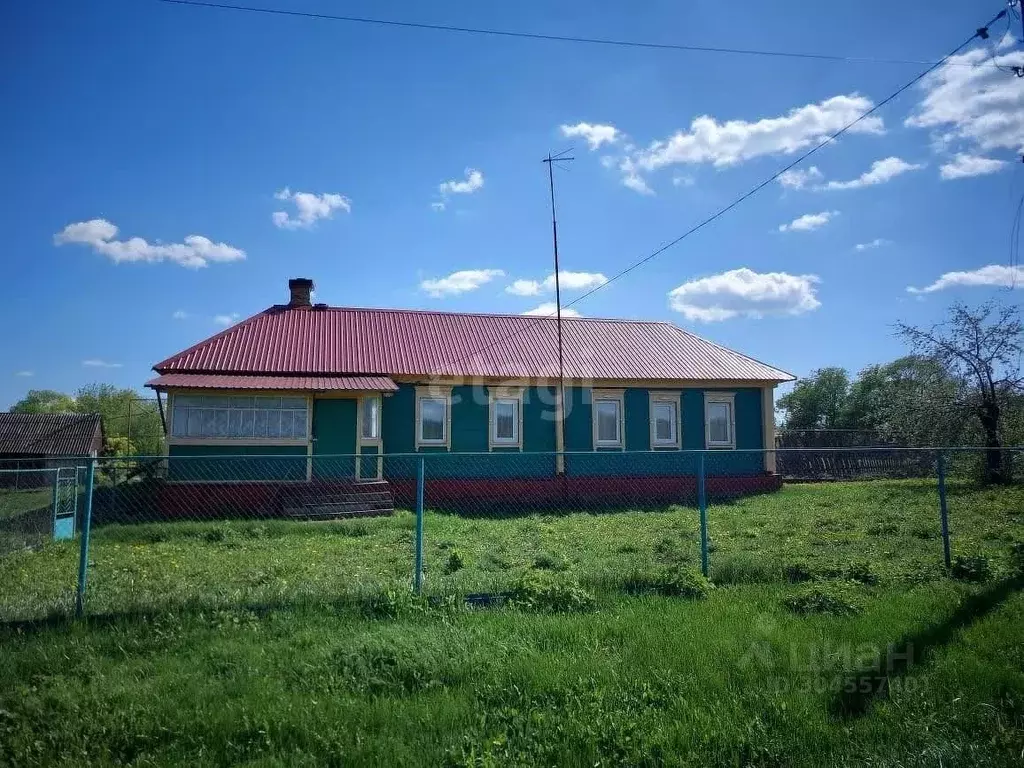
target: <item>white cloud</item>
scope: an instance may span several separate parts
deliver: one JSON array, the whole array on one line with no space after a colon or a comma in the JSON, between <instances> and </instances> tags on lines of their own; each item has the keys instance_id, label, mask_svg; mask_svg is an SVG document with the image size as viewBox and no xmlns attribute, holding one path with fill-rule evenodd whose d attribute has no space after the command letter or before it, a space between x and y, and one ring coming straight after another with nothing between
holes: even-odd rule
<instances>
[{"instance_id":1,"label":"white cloud","mask_svg":"<svg viewBox=\"0 0 1024 768\"><path fill-rule=\"evenodd\" d=\"M951 161L942 165L940 169L940 175L943 180L952 180L994 173L999 171L1007 165L1006 161L958 152Z\"/></svg>"},{"instance_id":2,"label":"white cloud","mask_svg":"<svg viewBox=\"0 0 1024 768\"><path fill-rule=\"evenodd\" d=\"M559 275L559 286L562 291L580 291L591 290L608 282L608 278L602 273L579 272L560 270ZM520 296L535 296L545 292L550 293L555 291L555 277L553 272L541 281L519 279L514 281L504 290L508 293Z\"/></svg>"},{"instance_id":3,"label":"white cloud","mask_svg":"<svg viewBox=\"0 0 1024 768\"><path fill-rule=\"evenodd\" d=\"M451 180L443 182L439 186L439 190L442 196L446 196L452 194L471 194L481 189L484 185L484 178L482 173L478 170L466 167L464 180Z\"/></svg>"},{"instance_id":4,"label":"white cloud","mask_svg":"<svg viewBox=\"0 0 1024 768\"><path fill-rule=\"evenodd\" d=\"M219 325L226 326L230 326L236 323L240 318L240 313L228 313L226 314L219 314L214 316L213 322Z\"/></svg>"},{"instance_id":5,"label":"white cloud","mask_svg":"<svg viewBox=\"0 0 1024 768\"><path fill-rule=\"evenodd\" d=\"M854 250L861 252L871 249L874 249L889 244L889 241L881 238L877 238L868 242L855 244Z\"/></svg>"},{"instance_id":6,"label":"white cloud","mask_svg":"<svg viewBox=\"0 0 1024 768\"><path fill-rule=\"evenodd\" d=\"M820 142L854 120L873 106L871 100L856 94L834 96L822 102L793 109L783 116L761 119L754 122L731 120L720 123L710 116L704 115L693 120L688 131L679 131L666 140L655 141L634 157L639 168L650 172L672 164L710 163L722 167L763 156L793 153ZM849 129L851 133L882 133L884 128L881 118L871 116Z\"/></svg>"},{"instance_id":7,"label":"white cloud","mask_svg":"<svg viewBox=\"0 0 1024 768\"><path fill-rule=\"evenodd\" d=\"M996 50L1001 51L1016 46L1017 40L1013 32L1008 29L1000 40L996 46Z\"/></svg>"},{"instance_id":8,"label":"white cloud","mask_svg":"<svg viewBox=\"0 0 1024 768\"><path fill-rule=\"evenodd\" d=\"M537 281L521 279L517 279L505 288L505 292L515 295L522 296L534 296L538 295L542 292L543 288L542 284Z\"/></svg>"},{"instance_id":9,"label":"white cloud","mask_svg":"<svg viewBox=\"0 0 1024 768\"><path fill-rule=\"evenodd\" d=\"M1014 266L988 265L972 271L957 271L944 273L938 280L923 288L908 287L907 292L914 294L930 293L952 287L1020 287L1024 281L1024 267Z\"/></svg>"},{"instance_id":10,"label":"white cloud","mask_svg":"<svg viewBox=\"0 0 1024 768\"><path fill-rule=\"evenodd\" d=\"M182 320L187 319L190 317L189 313L183 310L175 310L172 315L172 319L178 320Z\"/></svg>"},{"instance_id":11,"label":"white cloud","mask_svg":"<svg viewBox=\"0 0 1024 768\"><path fill-rule=\"evenodd\" d=\"M546 302L532 309L522 313L523 315L530 316L555 317L557 312L557 305L553 302ZM560 315L564 318L574 318L582 316L577 310L570 308L563 308Z\"/></svg>"},{"instance_id":12,"label":"white cloud","mask_svg":"<svg viewBox=\"0 0 1024 768\"><path fill-rule=\"evenodd\" d=\"M423 280L420 284L421 289L434 298L440 298L451 295L456 295L475 290L494 279L505 276L504 271L499 269L476 269L456 271L443 278Z\"/></svg>"},{"instance_id":13,"label":"white cloud","mask_svg":"<svg viewBox=\"0 0 1024 768\"><path fill-rule=\"evenodd\" d=\"M708 322L721 321L740 316L757 319L770 315L797 315L817 309L821 305L816 295L815 286L820 280L816 275L794 275L782 272L758 273L744 267L708 277L686 282L668 293L670 308L681 313L689 320Z\"/></svg>"},{"instance_id":14,"label":"white cloud","mask_svg":"<svg viewBox=\"0 0 1024 768\"><path fill-rule=\"evenodd\" d=\"M677 175L672 177L672 186L681 187L690 187L695 185L696 181L694 177L689 175Z\"/></svg>"},{"instance_id":15,"label":"white cloud","mask_svg":"<svg viewBox=\"0 0 1024 768\"><path fill-rule=\"evenodd\" d=\"M272 221L277 227L292 230L301 228L310 229L319 219L331 219L335 211L340 210L346 213L351 213L351 200L339 194L328 193L318 194L307 192L291 192L290 188L286 187L273 195L276 199L284 201L290 200L295 204L297 211L297 216L293 217L285 211L275 211L272 215Z\"/></svg>"},{"instance_id":16,"label":"white cloud","mask_svg":"<svg viewBox=\"0 0 1024 768\"><path fill-rule=\"evenodd\" d=\"M640 194L647 195L654 195L653 191L647 183L645 179L634 170L626 170L625 163L619 169L623 171L622 184L628 188Z\"/></svg>"},{"instance_id":17,"label":"white cloud","mask_svg":"<svg viewBox=\"0 0 1024 768\"><path fill-rule=\"evenodd\" d=\"M122 368L122 363L110 362L99 359L87 359L82 361L82 365L86 367L115 369L115 368Z\"/></svg>"},{"instance_id":18,"label":"white cloud","mask_svg":"<svg viewBox=\"0 0 1024 768\"><path fill-rule=\"evenodd\" d=\"M446 203L443 201L435 201L431 203L431 209L437 212L443 212L446 208Z\"/></svg>"},{"instance_id":19,"label":"white cloud","mask_svg":"<svg viewBox=\"0 0 1024 768\"><path fill-rule=\"evenodd\" d=\"M170 261L189 268L207 267L210 262L229 262L245 259L245 251L223 243L215 243L202 235L187 235L182 243L150 243L139 237L122 240L115 239L119 231L117 226L105 219L95 219L87 221L70 224L54 236L54 244L59 246L72 243L90 246L95 252L105 256L116 263L127 262L151 262Z\"/></svg>"},{"instance_id":20,"label":"white cloud","mask_svg":"<svg viewBox=\"0 0 1024 768\"><path fill-rule=\"evenodd\" d=\"M14 375L17 377L33 377L35 372L28 370L17 371Z\"/></svg>"},{"instance_id":21,"label":"white cloud","mask_svg":"<svg viewBox=\"0 0 1024 768\"><path fill-rule=\"evenodd\" d=\"M571 138L582 137L587 141L590 150L597 150L604 144L615 144L621 137L622 133L612 125L600 124L592 124L585 122L581 122L575 125L561 125L560 129L563 136Z\"/></svg>"},{"instance_id":22,"label":"white cloud","mask_svg":"<svg viewBox=\"0 0 1024 768\"><path fill-rule=\"evenodd\" d=\"M811 231L819 228L825 225L834 217L839 215L839 211L825 211L815 214L806 214L801 216L789 223L780 225L778 229L780 232L795 231Z\"/></svg>"},{"instance_id":23,"label":"white cloud","mask_svg":"<svg viewBox=\"0 0 1024 768\"><path fill-rule=\"evenodd\" d=\"M819 181L823 178L822 172L815 166L811 166L805 170L799 169L792 169L784 172L779 176L777 180L784 188L793 189L802 189L806 186Z\"/></svg>"},{"instance_id":24,"label":"white cloud","mask_svg":"<svg viewBox=\"0 0 1024 768\"><path fill-rule=\"evenodd\" d=\"M1001 149L1018 153L1024 150L1024 90L1019 79L1004 69L1024 65L1024 50L1015 50L993 57L989 48L979 47L949 59L943 66L923 79L920 86L925 95L914 112L905 122L907 126L932 129L939 148L961 141L978 153Z\"/></svg>"},{"instance_id":25,"label":"white cloud","mask_svg":"<svg viewBox=\"0 0 1024 768\"><path fill-rule=\"evenodd\" d=\"M872 163L871 168L856 179L845 181L831 181L823 187L828 190L842 190L859 188L881 184L907 172L922 169L924 165L909 163L898 157L889 157Z\"/></svg>"}]
</instances>

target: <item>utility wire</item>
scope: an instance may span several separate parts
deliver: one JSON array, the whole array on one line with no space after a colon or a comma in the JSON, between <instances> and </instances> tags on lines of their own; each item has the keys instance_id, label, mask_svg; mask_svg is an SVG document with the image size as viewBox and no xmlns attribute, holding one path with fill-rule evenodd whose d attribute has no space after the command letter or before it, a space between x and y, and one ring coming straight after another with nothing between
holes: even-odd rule
<instances>
[{"instance_id":1,"label":"utility wire","mask_svg":"<svg viewBox=\"0 0 1024 768\"><path fill-rule=\"evenodd\" d=\"M877 104L857 117L797 158L679 236L661 246L651 253L627 266L604 283L584 293L565 306L563 310L571 307L652 260L732 210L776 180L782 175L816 153L905 92L941 66L947 60L957 54L977 38L984 38L990 26L1005 16L1008 11L1002 10L988 22L941 59L928 67ZM446 364L451 366L468 359L540 325L545 320L551 319L550 315L469 353Z\"/></svg>"},{"instance_id":2,"label":"utility wire","mask_svg":"<svg viewBox=\"0 0 1024 768\"><path fill-rule=\"evenodd\" d=\"M165 4L333 21L361 24L488 36L558 42L565 42L618 47L786 58L848 62L855 63L897 65L936 65L944 60L933 62L923 60L850 56L831 54L664 43L620 39L534 33L500 29L467 27L459 26L299 11L276 8L216 3L203 0L156 0Z\"/></svg>"}]
</instances>

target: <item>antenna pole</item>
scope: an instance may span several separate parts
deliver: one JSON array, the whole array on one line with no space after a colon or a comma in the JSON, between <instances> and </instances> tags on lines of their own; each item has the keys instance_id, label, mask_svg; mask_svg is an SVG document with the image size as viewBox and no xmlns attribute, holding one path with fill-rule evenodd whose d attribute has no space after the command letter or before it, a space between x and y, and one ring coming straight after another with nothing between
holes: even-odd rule
<instances>
[{"instance_id":1,"label":"antenna pole","mask_svg":"<svg viewBox=\"0 0 1024 768\"><path fill-rule=\"evenodd\" d=\"M564 157L564 152L553 157L549 152L543 162L547 165L549 180L549 187L552 217L552 225L554 269L556 296L556 319L558 358L558 383L556 401L556 473L560 475L564 474L564 363L562 321L560 290L560 276L557 223L553 173L555 162L572 161L573 157Z\"/></svg>"}]
</instances>

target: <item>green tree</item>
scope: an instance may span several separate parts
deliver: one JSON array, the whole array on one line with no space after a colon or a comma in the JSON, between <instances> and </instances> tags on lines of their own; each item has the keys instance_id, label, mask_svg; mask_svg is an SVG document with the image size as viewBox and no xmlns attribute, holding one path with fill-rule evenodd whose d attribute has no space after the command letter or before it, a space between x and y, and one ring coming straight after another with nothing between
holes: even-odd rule
<instances>
[{"instance_id":1,"label":"green tree","mask_svg":"<svg viewBox=\"0 0 1024 768\"><path fill-rule=\"evenodd\" d=\"M788 429L844 429L843 417L850 386L849 376L845 369L837 367L829 367L814 371L810 376L798 382L792 391L778 400L777 407L784 412L784 426Z\"/></svg>"},{"instance_id":2,"label":"green tree","mask_svg":"<svg viewBox=\"0 0 1024 768\"><path fill-rule=\"evenodd\" d=\"M30 390L25 397L18 401L10 409L11 413L35 414L44 413L68 413L77 412L75 400L72 396L52 390Z\"/></svg>"},{"instance_id":3,"label":"green tree","mask_svg":"<svg viewBox=\"0 0 1024 768\"><path fill-rule=\"evenodd\" d=\"M987 482L1005 482L1009 476L1001 449L1007 412L1024 391L1024 377L1021 372L1021 359L1024 354L1024 326L1017 306L1003 306L989 302L974 310L958 303L949 310L947 320L928 329L924 329L902 323L897 325L897 331L909 344L917 355L931 359L942 366L957 386L953 406L969 417L980 430L983 442L988 450L985 457L984 477Z\"/></svg>"}]
</instances>

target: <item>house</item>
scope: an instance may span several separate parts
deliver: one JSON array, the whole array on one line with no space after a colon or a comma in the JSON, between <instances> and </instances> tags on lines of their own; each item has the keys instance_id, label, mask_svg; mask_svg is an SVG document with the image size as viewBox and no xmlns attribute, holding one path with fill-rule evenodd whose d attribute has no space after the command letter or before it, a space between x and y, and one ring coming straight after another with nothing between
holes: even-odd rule
<instances>
[{"instance_id":1,"label":"house","mask_svg":"<svg viewBox=\"0 0 1024 768\"><path fill-rule=\"evenodd\" d=\"M0 473L0 485L8 486L17 482L21 488L27 485L53 485L52 473L27 470L44 470L71 467L83 463L74 459L87 456L97 456L103 447L104 437L101 415L95 414L59 413L40 413L36 414L0 412L0 469L21 471Z\"/></svg>"},{"instance_id":2,"label":"house","mask_svg":"<svg viewBox=\"0 0 1024 768\"><path fill-rule=\"evenodd\" d=\"M583 479L593 495L635 494L665 497L694 482L698 449L716 449L706 474L730 479L733 487L753 491L778 487L771 454L759 450L773 445L773 389L792 375L701 338L669 323L583 318L562 318L564 398L559 398L559 350L557 320L530 316L333 307L311 303L312 280L289 280L290 298L154 365L158 376L146 385L166 396L168 479L173 483L234 483L233 498L253 484L385 483L404 500L412 494L419 455L427 458L432 500L514 495L520 500L582 490Z\"/></svg>"}]
</instances>

